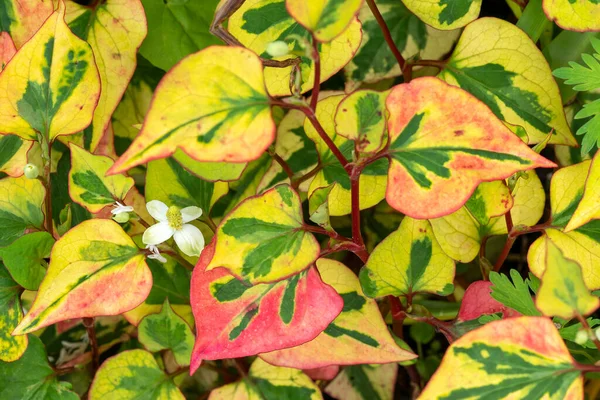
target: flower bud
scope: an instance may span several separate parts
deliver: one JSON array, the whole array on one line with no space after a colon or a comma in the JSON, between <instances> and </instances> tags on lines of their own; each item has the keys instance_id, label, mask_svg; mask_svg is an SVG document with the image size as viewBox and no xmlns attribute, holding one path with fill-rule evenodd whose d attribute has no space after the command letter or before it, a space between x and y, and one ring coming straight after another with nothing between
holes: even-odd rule
<instances>
[{"instance_id":1,"label":"flower bud","mask_svg":"<svg viewBox=\"0 0 600 400\"><path fill-rule=\"evenodd\" d=\"M279 57L287 55L289 52L288 44L284 41L278 40L279 41L274 41L269 43L266 48L266 52L272 57Z\"/></svg>"},{"instance_id":2,"label":"flower bud","mask_svg":"<svg viewBox=\"0 0 600 400\"><path fill-rule=\"evenodd\" d=\"M574 341L578 344L581 345L585 344L588 340L589 339L587 330L582 329L577 331Z\"/></svg>"},{"instance_id":3,"label":"flower bud","mask_svg":"<svg viewBox=\"0 0 600 400\"><path fill-rule=\"evenodd\" d=\"M113 220L115 220L117 222L122 224L128 222L130 218L130 216L128 212L123 212L113 215Z\"/></svg>"},{"instance_id":4,"label":"flower bud","mask_svg":"<svg viewBox=\"0 0 600 400\"><path fill-rule=\"evenodd\" d=\"M29 164L26 164L23 170L23 172L26 178L31 179L36 179L39 175L39 170L37 166L33 164L27 163Z\"/></svg>"}]
</instances>

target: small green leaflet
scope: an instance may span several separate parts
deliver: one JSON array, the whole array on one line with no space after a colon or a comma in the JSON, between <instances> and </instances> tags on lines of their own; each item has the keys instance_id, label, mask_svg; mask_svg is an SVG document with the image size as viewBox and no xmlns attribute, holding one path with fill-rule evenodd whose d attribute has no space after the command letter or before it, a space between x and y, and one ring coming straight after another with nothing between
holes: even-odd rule
<instances>
[{"instance_id":1,"label":"small green leaflet","mask_svg":"<svg viewBox=\"0 0 600 400\"><path fill-rule=\"evenodd\" d=\"M493 283L491 296L496 300L508 307L513 309L526 316L538 316L542 315L536 308L530 292L531 284L530 278L523 280L518 271L512 269L510 272L510 279L506 275L493 272L490 273L489 279Z\"/></svg>"}]
</instances>

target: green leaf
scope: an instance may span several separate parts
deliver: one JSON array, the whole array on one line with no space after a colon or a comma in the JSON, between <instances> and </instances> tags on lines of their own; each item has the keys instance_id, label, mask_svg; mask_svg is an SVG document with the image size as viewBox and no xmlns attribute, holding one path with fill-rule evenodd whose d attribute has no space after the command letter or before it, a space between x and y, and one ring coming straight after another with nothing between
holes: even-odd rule
<instances>
[{"instance_id":1,"label":"green leaf","mask_svg":"<svg viewBox=\"0 0 600 400\"><path fill-rule=\"evenodd\" d=\"M345 367L325 389L325 392L336 399L352 399L375 400L392 400L394 395L394 386L397 376L398 366L395 362L390 364L354 365Z\"/></svg>"},{"instance_id":2,"label":"green leaf","mask_svg":"<svg viewBox=\"0 0 600 400\"><path fill-rule=\"evenodd\" d=\"M174 312L169 303L166 299L161 311L159 314L152 314L144 318L138 326L139 341L151 352L156 352L167 349L173 352L176 362L181 366L188 366L190 363L191 354L194 343L194 337L190 328L183 319Z\"/></svg>"},{"instance_id":3,"label":"green leaf","mask_svg":"<svg viewBox=\"0 0 600 400\"><path fill-rule=\"evenodd\" d=\"M37 290L46 272L46 265L45 258L49 258L51 249L55 242L53 237L48 232L34 232L21 237L5 248L0 249L0 257L16 282L21 286L29 290Z\"/></svg>"},{"instance_id":4,"label":"green leaf","mask_svg":"<svg viewBox=\"0 0 600 400\"><path fill-rule=\"evenodd\" d=\"M510 272L510 279L506 275L493 272L490 273L490 281L493 283L491 296L496 300L508 307L513 309L526 316L537 316L542 315L536 308L529 289L529 279L524 280L516 270L512 269Z\"/></svg>"},{"instance_id":5,"label":"green leaf","mask_svg":"<svg viewBox=\"0 0 600 400\"><path fill-rule=\"evenodd\" d=\"M29 345L21 358L16 361L9 363L0 361L0 398L5 399L65 400L78 400L80 396L69 390L70 384L63 382L59 382L53 369L48 363L46 352L43 344L39 338L33 335L28 335Z\"/></svg>"},{"instance_id":6,"label":"green leaf","mask_svg":"<svg viewBox=\"0 0 600 400\"><path fill-rule=\"evenodd\" d=\"M39 180L28 179L24 177L18 178L8 178L0 179L0 248L12 243L17 238L22 235L27 228L36 228L41 229L43 224L44 218L41 208L46 192L42 184Z\"/></svg>"},{"instance_id":7,"label":"green leaf","mask_svg":"<svg viewBox=\"0 0 600 400\"><path fill-rule=\"evenodd\" d=\"M12 336L11 333L23 317L23 313L20 298L21 290L18 285L11 277L6 268L0 262L0 361L12 362L20 358L27 348L27 336Z\"/></svg>"}]
</instances>

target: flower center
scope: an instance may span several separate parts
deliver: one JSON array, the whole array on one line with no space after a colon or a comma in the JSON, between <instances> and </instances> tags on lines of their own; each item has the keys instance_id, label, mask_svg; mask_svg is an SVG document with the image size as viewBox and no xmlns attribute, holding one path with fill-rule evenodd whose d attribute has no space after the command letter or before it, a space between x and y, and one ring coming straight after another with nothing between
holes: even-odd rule
<instances>
[{"instance_id":1,"label":"flower center","mask_svg":"<svg viewBox=\"0 0 600 400\"><path fill-rule=\"evenodd\" d=\"M168 222L171 227L177 230L181 229L182 225L183 225L183 221L181 212L179 208L175 206L171 206L167 211L166 215L167 219Z\"/></svg>"}]
</instances>

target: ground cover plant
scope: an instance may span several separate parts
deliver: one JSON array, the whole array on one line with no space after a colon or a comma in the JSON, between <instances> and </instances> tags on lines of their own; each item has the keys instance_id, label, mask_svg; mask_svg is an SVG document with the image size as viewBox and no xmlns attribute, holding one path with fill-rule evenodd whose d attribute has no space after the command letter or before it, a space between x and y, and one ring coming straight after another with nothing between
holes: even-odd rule
<instances>
[{"instance_id":1,"label":"ground cover plant","mask_svg":"<svg viewBox=\"0 0 600 400\"><path fill-rule=\"evenodd\" d=\"M600 395L600 161L596 155L600 139L600 2L589 0L0 0L0 399L436 399L597 399Z\"/></svg>"}]
</instances>

